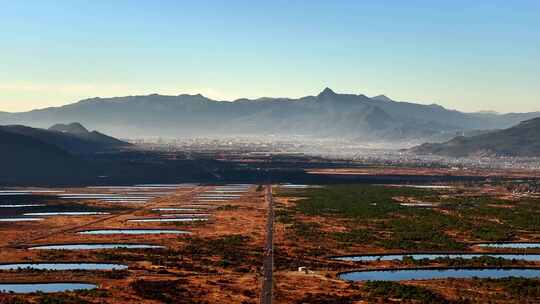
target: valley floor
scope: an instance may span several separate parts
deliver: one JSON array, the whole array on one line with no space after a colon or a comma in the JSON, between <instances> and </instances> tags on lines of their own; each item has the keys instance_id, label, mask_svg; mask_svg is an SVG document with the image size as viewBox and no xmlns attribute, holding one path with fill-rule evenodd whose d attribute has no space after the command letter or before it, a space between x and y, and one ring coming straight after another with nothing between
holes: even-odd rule
<instances>
[{"instance_id":1,"label":"valley floor","mask_svg":"<svg viewBox=\"0 0 540 304\"><path fill-rule=\"evenodd\" d=\"M272 185L275 214L274 233L274 303L534 303L540 301L540 243L539 198L532 190L534 181L493 178L479 180L459 180L426 184L388 184ZM256 185L184 185L141 185L133 187L94 187L37 189L21 188L0 190L0 290L8 283L74 282L96 284L96 289L55 293L0 293L1 303L260 303L268 202L265 198L265 187ZM469 269L510 269L531 271L529 278L474 278L388 281L400 274L390 273L380 281L347 281L341 276L351 271L390 270ZM37 270L24 267L38 263L115 263L128 268L113 270ZM113 245L111 244L161 246L157 248L119 248L92 250L57 250L38 248L42 245ZM402 176L406 169L345 169L338 173ZM422 174L437 176L441 171L423 169ZM329 171L314 169L315 174L335 174L337 170ZM12 263L23 264L12 270L1 268ZM34 221L1 221L1 219L23 219L38 218ZM122 233L99 234L105 230L122 230ZM143 228L147 234L126 234ZM385 258L389 253L405 257ZM366 255L379 255L362 261ZM483 246L494 242L498 247ZM355 256L352 261L344 256ZM518 177L512 172L508 177Z\"/></svg>"}]
</instances>

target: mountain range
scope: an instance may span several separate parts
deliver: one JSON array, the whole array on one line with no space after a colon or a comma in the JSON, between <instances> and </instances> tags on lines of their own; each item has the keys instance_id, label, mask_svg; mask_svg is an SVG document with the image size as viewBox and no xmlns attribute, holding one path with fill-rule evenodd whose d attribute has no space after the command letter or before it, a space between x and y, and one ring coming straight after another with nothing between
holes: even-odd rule
<instances>
[{"instance_id":1,"label":"mountain range","mask_svg":"<svg viewBox=\"0 0 540 304\"><path fill-rule=\"evenodd\" d=\"M443 143L428 143L412 148L411 151L418 154L433 154L437 155L458 157L479 156L507 156L530 157L536 157L540 156L540 117L522 122L515 126L507 129L492 132L475 136L467 137L460 136Z\"/></svg>"},{"instance_id":2,"label":"mountain range","mask_svg":"<svg viewBox=\"0 0 540 304\"><path fill-rule=\"evenodd\" d=\"M296 99L279 98L240 99L233 101L218 101L207 98L199 94L193 95L164 96L155 94L143 96L134 96L107 98L92 98L63 106L18 113L0 113L0 124L21 124L37 127L43 127L65 121L78 121L118 137L168 136L177 137L257 135L256 136L274 135L284 137L291 136L304 136L316 138L344 138L364 141L397 142L407 142L444 141L459 135L477 131L507 128L522 121L540 116L540 112L503 114L487 112L467 113L447 109L435 104L429 105L395 101L383 95L376 96L371 98L361 94L339 94L326 87L322 92L315 96L308 96Z\"/></svg>"}]
</instances>

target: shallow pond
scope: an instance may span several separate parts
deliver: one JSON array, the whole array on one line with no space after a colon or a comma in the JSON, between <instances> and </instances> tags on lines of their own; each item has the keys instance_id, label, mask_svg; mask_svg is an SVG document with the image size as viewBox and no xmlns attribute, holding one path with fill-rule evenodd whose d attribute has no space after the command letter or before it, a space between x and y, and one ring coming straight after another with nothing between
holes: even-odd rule
<instances>
[{"instance_id":1,"label":"shallow pond","mask_svg":"<svg viewBox=\"0 0 540 304\"><path fill-rule=\"evenodd\" d=\"M41 292L47 293L62 292L78 290L89 290L93 289L97 287L97 285L86 283L71 283L68 282L64 283L22 283L14 284L0 283L0 291L6 293L32 293L40 291Z\"/></svg>"},{"instance_id":2,"label":"shallow pond","mask_svg":"<svg viewBox=\"0 0 540 304\"><path fill-rule=\"evenodd\" d=\"M148 200L100 200L100 201L113 204L124 203L130 203L139 204L148 202Z\"/></svg>"},{"instance_id":3,"label":"shallow pond","mask_svg":"<svg viewBox=\"0 0 540 304\"><path fill-rule=\"evenodd\" d=\"M130 244L116 243L118 244L110 243L105 243L103 244L63 244L47 245L43 245L30 247L27 249L36 250L88 250L111 249L150 249L165 248L164 246L144 244Z\"/></svg>"},{"instance_id":4,"label":"shallow pond","mask_svg":"<svg viewBox=\"0 0 540 304\"><path fill-rule=\"evenodd\" d=\"M234 193L226 193L222 192L218 193L204 192L205 193L201 193L197 196L213 196L230 197L238 197L242 196L242 194Z\"/></svg>"},{"instance_id":5,"label":"shallow pond","mask_svg":"<svg viewBox=\"0 0 540 304\"><path fill-rule=\"evenodd\" d=\"M209 219L205 218L149 218L145 219L129 219L128 222L191 222L202 221L206 221Z\"/></svg>"},{"instance_id":6,"label":"shallow pond","mask_svg":"<svg viewBox=\"0 0 540 304\"><path fill-rule=\"evenodd\" d=\"M41 221L44 219L42 218L34 218L28 217L26 218L0 218L0 222L18 222L35 221Z\"/></svg>"},{"instance_id":7,"label":"shallow pond","mask_svg":"<svg viewBox=\"0 0 540 304\"><path fill-rule=\"evenodd\" d=\"M203 217L207 217L211 216L211 214L205 213L171 213L167 214L161 214L161 217L194 217L198 218Z\"/></svg>"},{"instance_id":8,"label":"shallow pond","mask_svg":"<svg viewBox=\"0 0 540 304\"><path fill-rule=\"evenodd\" d=\"M207 191L203 193L206 194L213 194L217 195L226 194L239 194L244 193L247 191L245 190L213 190L211 191Z\"/></svg>"},{"instance_id":9,"label":"shallow pond","mask_svg":"<svg viewBox=\"0 0 540 304\"><path fill-rule=\"evenodd\" d=\"M190 205L184 205L183 207L190 208L205 209L209 209L216 208L219 206L204 204L192 204Z\"/></svg>"},{"instance_id":10,"label":"shallow pond","mask_svg":"<svg viewBox=\"0 0 540 304\"><path fill-rule=\"evenodd\" d=\"M115 200L128 199L126 200L146 199L146 200L154 198L153 196L118 196L114 195L102 196L95 196L91 195L89 196L60 196L60 198L65 199L84 199L105 200Z\"/></svg>"},{"instance_id":11,"label":"shallow pond","mask_svg":"<svg viewBox=\"0 0 540 304\"><path fill-rule=\"evenodd\" d=\"M438 204L432 203L400 203L401 206L410 207L427 208L440 206Z\"/></svg>"},{"instance_id":12,"label":"shallow pond","mask_svg":"<svg viewBox=\"0 0 540 304\"><path fill-rule=\"evenodd\" d=\"M188 212L195 212L199 210L200 209L192 208L154 208L153 211L171 211Z\"/></svg>"},{"instance_id":13,"label":"shallow pond","mask_svg":"<svg viewBox=\"0 0 540 304\"><path fill-rule=\"evenodd\" d=\"M97 215L108 215L111 213L105 212L34 212L32 213L25 213L22 215L29 216L78 216Z\"/></svg>"},{"instance_id":14,"label":"shallow pond","mask_svg":"<svg viewBox=\"0 0 540 304\"><path fill-rule=\"evenodd\" d=\"M44 270L54 270L58 271L65 270L123 270L128 268L128 266L120 264L98 263L15 263L11 264L0 264L0 270L17 270L21 269Z\"/></svg>"},{"instance_id":15,"label":"shallow pond","mask_svg":"<svg viewBox=\"0 0 540 304\"><path fill-rule=\"evenodd\" d=\"M395 187L404 187L408 188L425 189L430 189L434 190L441 189L453 189L454 187L446 185L419 185L401 184L389 184L384 186Z\"/></svg>"},{"instance_id":16,"label":"shallow pond","mask_svg":"<svg viewBox=\"0 0 540 304\"><path fill-rule=\"evenodd\" d=\"M370 280L385 281L423 280L442 279L454 278L458 279L463 278L501 278L512 277L535 278L540 277L540 269L522 269L518 268L504 269L483 268L479 269L467 269L454 268L450 269L417 269L387 270L358 271L339 274L339 278L348 281L366 281Z\"/></svg>"},{"instance_id":17,"label":"shallow pond","mask_svg":"<svg viewBox=\"0 0 540 304\"><path fill-rule=\"evenodd\" d=\"M352 256L334 257L335 260L361 262L378 261L390 261L397 260L402 261L406 256L417 260L427 259L428 260L434 260L440 258L448 258L455 259L459 258L464 259L470 259L487 256L497 258L531 261L540 261L540 254L508 254L486 253L472 254L465 253L461 254L399 254L377 255L366 255Z\"/></svg>"},{"instance_id":18,"label":"shallow pond","mask_svg":"<svg viewBox=\"0 0 540 304\"><path fill-rule=\"evenodd\" d=\"M487 248L496 248L515 249L525 249L540 248L540 243L534 243L520 242L522 243L517 242L515 243L485 243L477 244L476 246Z\"/></svg>"},{"instance_id":19,"label":"shallow pond","mask_svg":"<svg viewBox=\"0 0 540 304\"><path fill-rule=\"evenodd\" d=\"M104 229L102 230L90 230L78 232L79 234L90 235L107 235L120 234L135 235L158 234L191 234L191 232L181 230L153 229Z\"/></svg>"},{"instance_id":20,"label":"shallow pond","mask_svg":"<svg viewBox=\"0 0 540 304\"><path fill-rule=\"evenodd\" d=\"M4 205L0 205L0 208L21 208L34 207L38 207L47 206L44 204L8 204Z\"/></svg>"}]
</instances>

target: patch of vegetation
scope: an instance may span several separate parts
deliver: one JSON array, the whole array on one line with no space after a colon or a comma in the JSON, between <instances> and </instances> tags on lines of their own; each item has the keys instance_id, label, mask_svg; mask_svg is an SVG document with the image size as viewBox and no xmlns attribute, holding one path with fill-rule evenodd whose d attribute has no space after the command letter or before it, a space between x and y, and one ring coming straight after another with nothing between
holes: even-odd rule
<instances>
[{"instance_id":1,"label":"patch of vegetation","mask_svg":"<svg viewBox=\"0 0 540 304\"><path fill-rule=\"evenodd\" d=\"M417 250L463 250L467 245L454 239L453 234L464 235L479 241L508 241L513 239L519 234L525 232L536 233L540 232L540 211L537 207L540 201L531 199L520 201L510 201L487 196L465 196L456 192L449 196L439 190L367 185L335 185L322 188L307 189L295 192L295 195L306 198L298 200L293 210L279 210L277 214L278 221L284 223L292 223L295 231L307 239L316 241L316 228L296 223L295 212L310 216L319 216L336 219L350 230L330 236L343 246L369 242L377 244L386 249ZM439 202L442 206L438 209L417 208L402 206L395 199L399 197L418 201ZM373 227L372 231L378 231L371 234L360 232L366 227Z\"/></svg>"},{"instance_id":2,"label":"patch of vegetation","mask_svg":"<svg viewBox=\"0 0 540 304\"><path fill-rule=\"evenodd\" d=\"M491 241L499 241L510 240L520 231L540 232L540 210L536 207L540 204L540 200L530 198L518 201L511 201L484 196L477 196L469 198L464 202L461 202L445 205L445 208L455 213L459 216L469 221L472 227L471 232L472 236L482 240ZM497 207L507 205L511 206L511 208Z\"/></svg>"},{"instance_id":3,"label":"patch of vegetation","mask_svg":"<svg viewBox=\"0 0 540 304\"><path fill-rule=\"evenodd\" d=\"M227 204L228 205L223 205L218 207L217 209L216 207L216 210L223 211L228 211L237 210L241 207L239 206L238 206Z\"/></svg>"},{"instance_id":4,"label":"patch of vegetation","mask_svg":"<svg viewBox=\"0 0 540 304\"><path fill-rule=\"evenodd\" d=\"M129 275L129 271L124 269L125 270L115 270L107 271L103 273L104 277L108 278L109 279L124 279L128 277Z\"/></svg>"},{"instance_id":5,"label":"patch of vegetation","mask_svg":"<svg viewBox=\"0 0 540 304\"><path fill-rule=\"evenodd\" d=\"M295 270L299 267L306 267L312 270L316 269L335 270L343 270L343 264L339 261L306 258L312 256L324 256L328 254L328 250L321 249L319 252L317 249L308 249L300 248L300 252L290 252L276 247L274 250L274 267L279 270Z\"/></svg>"},{"instance_id":6,"label":"patch of vegetation","mask_svg":"<svg viewBox=\"0 0 540 304\"><path fill-rule=\"evenodd\" d=\"M420 200L438 201L437 192L431 190L402 187L397 188L380 186L364 185L339 185L316 189L311 189L302 194L308 198L298 201L296 208L300 212L307 215L326 216L344 220L351 230L338 234L334 234L335 239L339 242L351 244L378 241L377 243L383 247L389 249L418 250L455 250L464 249L465 246L445 234L445 230L461 230L470 226L459 218L428 209L403 207L393 199L397 197L413 197ZM385 237L381 238L358 227L358 226L373 226L375 230L388 232Z\"/></svg>"},{"instance_id":7,"label":"patch of vegetation","mask_svg":"<svg viewBox=\"0 0 540 304\"><path fill-rule=\"evenodd\" d=\"M410 300L423 304L440 304L451 303L442 296L428 289L421 287L400 284L396 282L376 281L367 281L364 286L364 291L366 291L370 297L389 299Z\"/></svg>"},{"instance_id":8,"label":"patch of vegetation","mask_svg":"<svg viewBox=\"0 0 540 304\"><path fill-rule=\"evenodd\" d=\"M396 196L420 196L427 195L427 191L407 188L392 188L380 186L360 185L339 185L322 188L318 188L310 189L301 195L307 197L298 201L296 206L299 211L307 215L316 216L335 216L355 218L357 220L365 220L382 219L386 218L393 213L406 208L396 203L392 198Z\"/></svg>"},{"instance_id":9,"label":"patch of vegetation","mask_svg":"<svg viewBox=\"0 0 540 304\"><path fill-rule=\"evenodd\" d=\"M41 251L37 254L40 260L49 261L53 261L64 260L68 255L65 250L39 250Z\"/></svg>"},{"instance_id":10,"label":"patch of vegetation","mask_svg":"<svg viewBox=\"0 0 540 304\"><path fill-rule=\"evenodd\" d=\"M391 221L379 226L385 230L391 232L391 237L378 242L381 246L387 249L418 250L461 250L465 249L465 245L456 241L444 233L444 230L455 227L459 224L452 219L440 214L435 214L431 215L419 216L394 219Z\"/></svg>"},{"instance_id":11,"label":"patch of vegetation","mask_svg":"<svg viewBox=\"0 0 540 304\"><path fill-rule=\"evenodd\" d=\"M343 246L347 246L356 244L360 244L370 242L374 240L374 233L367 229L351 229L353 230L342 232L337 232L330 234L332 238L339 242Z\"/></svg>"},{"instance_id":12,"label":"patch of vegetation","mask_svg":"<svg viewBox=\"0 0 540 304\"><path fill-rule=\"evenodd\" d=\"M0 304L30 304L30 302L20 297L16 297L8 296L4 297L0 296Z\"/></svg>"},{"instance_id":13,"label":"patch of vegetation","mask_svg":"<svg viewBox=\"0 0 540 304\"><path fill-rule=\"evenodd\" d=\"M249 245L249 237L241 235L230 235L219 238L212 239L193 237L186 238L187 242L186 246L182 249L182 254L192 257L193 260L207 259L209 257L216 256L220 257L220 261L217 264L217 266L224 267L234 267L234 270L244 273L250 271L250 267L255 270L259 267L262 260L260 251L251 249Z\"/></svg>"},{"instance_id":14,"label":"patch of vegetation","mask_svg":"<svg viewBox=\"0 0 540 304\"><path fill-rule=\"evenodd\" d=\"M499 258L488 256L475 257L471 259L459 258L453 258L443 257L431 260L427 259L414 259L409 256L405 256L402 263L417 266L423 266L435 264L442 264L446 266L453 267L494 267L517 266L526 266L527 262L520 260L515 260L509 259Z\"/></svg>"},{"instance_id":15,"label":"patch of vegetation","mask_svg":"<svg viewBox=\"0 0 540 304\"><path fill-rule=\"evenodd\" d=\"M501 241L507 241L513 239L515 234L514 231L509 230L508 227L498 224L486 223L472 230L472 238L479 239L485 241L490 241L494 242Z\"/></svg>"},{"instance_id":16,"label":"patch of vegetation","mask_svg":"<svg viewBox=\"0 0 540 304\"><path fill-rule=\"evenodd\" d=\"M319 293L315 294L311 293L307 293L303 298L294 302L297 304L350 304L354 303L359 300L360 300L360 296L357 295L353 296L343 296L332 294L323 294Z\"/></svg>"},{"instance_id":17,"label":"patch of vegetation","mask_svg":"<svg viewBox=\"0 0 540 304\"><path fill-rule=\"evenodd\" d=\"M38 299L38 303L41 304L89 304L90 302L81 297L77 295L68 294L64 293L57 293L55 294L44 294Z\"/></svg>"},{"instance_id":18,"label":"patch of vegetation","mask_svg":"<svg viewBox=\"0 0 540 304\"><path fill-rule=\"evenodd\" d=\"M161 281L138 280L131 283L130 285L137 295L145 299L154 300L169 304L177 303L182 304L207 304L207 301L200 300L201 295L194 292L187 286L188 284L187 280Z\"/></svg>"},{"instance_id":19,"label":"patch of vegetation","mask_svg":"<svg viewBox=\"0 0 540 304\"><path fill-rule=\"evenodd\" d=\"M321 239L322 235L320 231L321 224L313 222L308 222L294 221L290 228L290 229L294 230L296 236L302 237L303 238L309 240L315 241Z\"/></svg>"},{"instance_id":20,"label":"patch of vegetation","mask_svg":"<svg viewBox=\"0 0 540 304\"><path fill-rule=\"evenodd\" d=\"M274 214L276 222L284 224L289 224L294 222L294 212L291 211L286 209L276 209Z\"/></svg>"},{"instance_id":21,"label":"patch of vegetation","mask_svg":"<svg viewBox=\"0 0 540 304\"><path fill-rule=\"evenodd\" d=\"M513 277L508 278L496 279L487 279L485 280L487 283L494 284L502 288L509 294L513 297L518 298L524 301L526 300L535 300L540 301L540 280L536 279L532 279ZM528 302L532 303L531 301Z\"/></svg>"},{"instance_id":22,"label":"patch of vegetation","mask_svg":"<svg viewBox=\"0 0 540 304\"><path fill-rule=\"evenodd\" d=\"M105 289L95 288L96 289L80 290L74 292L77 294L77 295L89 298L103 298L108 297L111 295L109 291Z\"/></svg>"}]
</instances>

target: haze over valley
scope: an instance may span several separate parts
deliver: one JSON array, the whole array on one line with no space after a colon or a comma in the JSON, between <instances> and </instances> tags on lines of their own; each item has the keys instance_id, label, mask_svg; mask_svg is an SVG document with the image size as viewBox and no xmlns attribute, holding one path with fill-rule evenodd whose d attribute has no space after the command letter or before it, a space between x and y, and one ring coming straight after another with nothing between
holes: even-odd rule
<instances>
[{"instance_id":1,"label":"haze over valley","mask_svg":"<svg viewBox=\"0 0 540 304\"><path fill-rule=\"evenodd\" d=\"M121 138L167 137L172 138L207 137L270 136L280 139L303 136L305 140L330 139L343 139L366 143L390 144L394 147L406 147L425 142L436 142L448 140L458 135L472 135L490 130L507 128L529 119L540 116L540 112L500 114L488 112L466 113L447 109L436 104L424 105L412 102L395 101L383 95L370 97L360 94L336 93L328 87L318 94L297 99L281 98L237 99L231 102L213 100L200 95L188 95L168 96L156 95L88 99L64 106L19 113L0 113L0 124L20 124L35 127L47 127L60 122L79 122Z\"/></svg>"}]
</instances>

